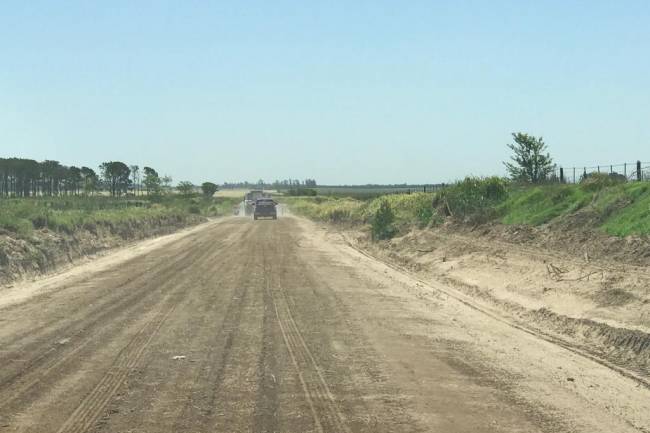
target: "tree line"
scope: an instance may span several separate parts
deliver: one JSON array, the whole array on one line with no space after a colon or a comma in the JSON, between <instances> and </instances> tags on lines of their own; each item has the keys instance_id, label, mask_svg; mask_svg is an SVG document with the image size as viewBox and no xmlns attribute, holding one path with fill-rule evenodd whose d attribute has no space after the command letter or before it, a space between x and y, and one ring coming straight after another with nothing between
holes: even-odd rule
<instances>
[{"instance_id":1,"label":"tree line","mask_svg":"<svg viewBox=\"0 0 650 433\"><path fill-rule=\"evenodd\" d=\"M242 181L238 182L224 182L223 187L227 189L235 189L244 188L251 189L255 188L276 189L278 190L299 187L316 187L317 183L315 179L309 179L309 178L302 181L298 179L294 179L276 180L271 183L267 182L260 178L257 182Z\"/></svg>"},{"instance_id":2,"label":"tree line","mask_svg":"<svg viewBox=\"0 0 650 433\"><path fill-rule=\"evenodd\" d=\"M140 195L145 193L149 195L158 194L165 190L171 188L172 178L168 176L160 176L156 170L150 167L141 168L137 165L129 165L119 161L108 161L101 164L97 172L89 167L66 166L57 161L51 160L39 161L21 158L0 158L0 197L29 197L34 196L91 195L103 190L108 191L111 196L119 196L129 193Z\"/></svg>"}]
</instances>

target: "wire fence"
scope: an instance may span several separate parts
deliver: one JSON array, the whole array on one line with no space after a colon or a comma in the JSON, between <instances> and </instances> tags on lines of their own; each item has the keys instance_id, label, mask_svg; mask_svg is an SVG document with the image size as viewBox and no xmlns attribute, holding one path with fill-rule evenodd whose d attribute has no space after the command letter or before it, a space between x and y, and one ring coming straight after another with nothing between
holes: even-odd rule
<instances>
[{"instance_id":1,"label":"wire fence","mask_svg":"<svg viewBox=\"0 0 650 433\"><path fill-rule=\"evenodd\" d=\"M596 173L601 173L629 181L650 181L650 162L645 162L638 161L633 162L614 164L608 164L592 166L585 166L569 167L557 166L552 172L549 177L549 181L553 181L561 183L578 183L585 178Z\"/></svg>"}]
</instances>

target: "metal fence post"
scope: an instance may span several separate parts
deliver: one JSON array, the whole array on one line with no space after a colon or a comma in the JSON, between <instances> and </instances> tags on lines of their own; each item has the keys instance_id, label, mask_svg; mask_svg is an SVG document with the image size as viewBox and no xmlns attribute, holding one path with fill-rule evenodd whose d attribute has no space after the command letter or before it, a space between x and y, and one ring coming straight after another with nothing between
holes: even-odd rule
<instances>
[{"instance_id":1,"label":"metal fence post","mask_svg":"<svg viewBox=\"0 0 650 433\"><path fill-rule=\"evenodd\" d=\"M636 166L637 164L637 181L641 181L642 179L641 165L641 161L639 160L638 159Z\"/></svg>"},{"instance_id":2,"label":"metal fence post","mask_svg":"<svg viewBox=\"0 0 650 433\"><path fill-rule=\"evenodd\" d=\"M560 183L564 183L564 172L563 167L560 167Z\"/></svg>"},{"instance_id":3,"label":"metal fence post","mask_svg":"<svg viewBox=\"0 0 650 433\"><path fill-rule=\"evenodd\" d=\"M614 173L613 172L613 167L614 166L610 165L610 174Z\"/></svg>"},{"instance_id":4,"label":"metal fence post","mask_svg":"<svg viewBox=\"0 0 650 433\"><path fill-rule=\"evenodd\" d=\"M576 169L577 168L573 167L573 182L575 185L576 181Z\"/></svg>"},{"instance_id":5,"label":"metal fence post","mask_svg":"<svg viewBox=\"0 0 650 433\"><path fill-rule=\"evenodd\" d=\"M627 165L625 162L624 165L624 176L627 180L627 171L626 167Z\"/></svg>"}]
</instances>

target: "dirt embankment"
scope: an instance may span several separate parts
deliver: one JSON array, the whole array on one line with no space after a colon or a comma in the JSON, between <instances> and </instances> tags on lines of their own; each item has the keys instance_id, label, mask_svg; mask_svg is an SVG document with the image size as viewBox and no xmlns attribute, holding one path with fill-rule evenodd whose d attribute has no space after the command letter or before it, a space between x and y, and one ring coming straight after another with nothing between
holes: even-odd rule
<instances>
[{"instance_id":1,"label":"dirt embankment","mask_svg":"<svg viewBox=\"0 0 650 433\"><path fill-rule=\"evenodd\" d=\"M71 264L80 259L114 248L119 247L134 241L170 233L182 228L200 223L206 219L196 215L181 216L171 215L128 221L117 224L89 225L69 233L56 232L46 229L34 231L29 237L21 238L12 233L0 229L0 285L10 284L15 281L48 273Z\"/></svg>"},{"instance_id":2,"label":"dirt embankment","mask_svg":"<svg viewBox=\"0 0 650 433\"><path fill-rule=\"evenodd\" d=\"M565 226L547 226L542 228L506 226L496 224L471 227L455 224L415 231L389 241L377 243L370 242L367 233L357 232L352 234L353 243L377 257L415 273L423 278L442 282L513 319L524 326L538 330L576 346L606 362L622 367L650 379L650 272L646 269L650 258L650 247L647 239L639 238L622 239L569 225L569 221L564 221Z\"/></svg>"}]
</instances>

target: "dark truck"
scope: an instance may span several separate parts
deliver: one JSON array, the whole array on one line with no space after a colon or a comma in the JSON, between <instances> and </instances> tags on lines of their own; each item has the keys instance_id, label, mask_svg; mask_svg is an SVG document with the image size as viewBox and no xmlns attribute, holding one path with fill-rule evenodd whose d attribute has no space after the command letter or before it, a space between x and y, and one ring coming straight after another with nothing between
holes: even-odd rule
<instances>
[{"instance_id":1,"label":"dark truck","mask_svg":"<svg viewBox=\"0 0 650 433\"><path fill-rule=\"evenodd\" d=\"M261 218L268 218L277 219L276 202L269 198L258 198L255 202L253 214L254 220Z\"/></svg>"}]
</instances>

